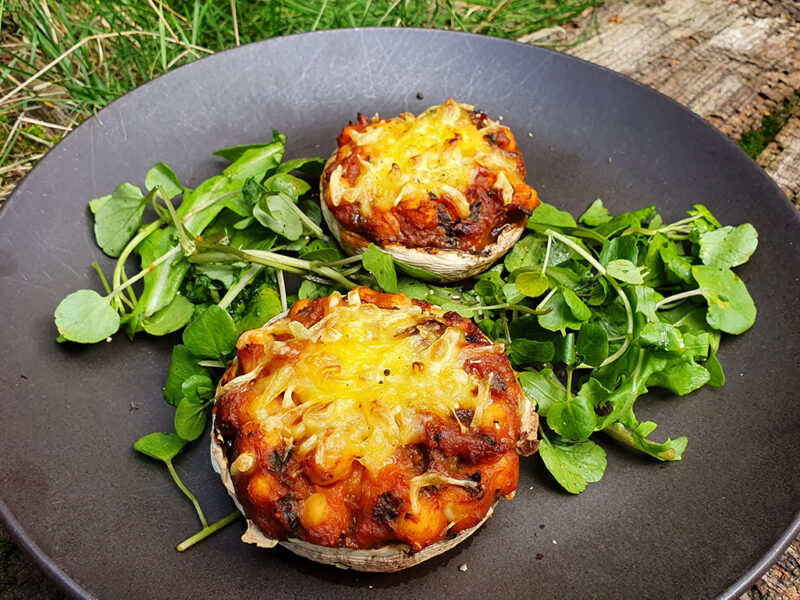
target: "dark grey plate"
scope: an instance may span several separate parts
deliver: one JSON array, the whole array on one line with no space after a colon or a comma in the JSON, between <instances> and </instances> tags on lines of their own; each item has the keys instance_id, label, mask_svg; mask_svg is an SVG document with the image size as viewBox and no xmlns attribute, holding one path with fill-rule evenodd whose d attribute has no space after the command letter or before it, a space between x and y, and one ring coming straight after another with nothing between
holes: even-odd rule
<instances>
[{"instance_id":1,"label":"dark grey plate","mask_svg":"<svg viewBox=\"0 0 800 600\"><path fill-rule=\"evenodd\" d=\"M613 73L569 57L528 46L483 37L430 31L384 29L317 33L267 41L213 56L157 79L113 103L55 147L17 189L0 216L0 354L4 412L0 430L1 518L36 560L65 589L78 598L332 598L367 593L384 598L461 597L590 598L735 598L760 574L797 532L800 503L800 412L794 402L798 390L800 222L789 202L754 163L706 123L666 98ZM515 130L529 168L529 180L545 200L577 214L599 196L616 212L656 203L668 221L680 218L693 203L702 202L727 223L753 222L760 234L760 248L741 272L760 310L756 325L744 335L724 340L720 355L729 381L722 390L704 389L685 398L652 397L639 403L640 416L659 422L662 436L688 435L690 444L682 463L661 465L602 440L610 461L604 479L576 497L561 492L546 475L537 457L523 461L518 498L500 504L494 518L468 541L447 554L408 571L390 575L364 575L316 565L281 550L264 551L239 543L240 523L181 555L173 546L197 529L196 516L161 466L134 453L131 443L144 433L170 429L173 411L160 397L172 340L123 339L84 348L56 345L51 313L61 298L77 288L98 285L89 263L110 264L93 242L87 202L127 180L142 186L147 168L162 160L192 186L223 167L211 154L216 148L266 140L274 127L288 134L290 155L329 154L341 127L359 111L388 115L424 109L451 96L484 109ZM176 466L214 520L233 508L209 463L204 441L177 459Z\"/></svg>"}]
</instances>

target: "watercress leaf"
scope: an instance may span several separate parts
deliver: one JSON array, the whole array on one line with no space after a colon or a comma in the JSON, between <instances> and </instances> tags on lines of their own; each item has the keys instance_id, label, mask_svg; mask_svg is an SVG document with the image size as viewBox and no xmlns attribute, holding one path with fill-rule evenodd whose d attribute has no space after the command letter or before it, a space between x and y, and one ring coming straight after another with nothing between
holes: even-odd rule
<instances>
[{"instance_id":1,"label":"watercress leaf","mask_svg":"<svg viewBox=\"0 0 800 600\"><path fill-rule=\"evenodd\" d=\"M573 315L576 319L582 322L588 321L592 314L590 309L586 305L571 289L565 288L563 292L564 299Z\"/></svg>"},{"instance_id":2,"label":"watercress leaf","mask_svg":"<svg viewBox=\"0 0 800 600\"><path fill-rule=\"evenodd\" d=\"M301 284L298 293L299 299L314 299L326 296L331 293L331 288L328 287L309 280L304 280Z\"/></svg>"},{"instance_id":3,"label":"watercress leaf","mask_svg":"<svg viewBox=\"0 0 800 600\"><path fill-rule=\"evenodd\" d=\"M111 194L94 199L89 202L89 208L93 215L96 215L102 206L111 198Z\"/></svg>"},{"instance_id":4,"label":"watercress leaf","mask_svg":"<svg viewBox=\"0 0 800 600\"><path fill-rule=\"evenodd\" d=\"M309 198L304 198L299 201L298 205L301 211L313 222L320 227L323 219L320 205L318 201L315 201Z\"/></svg>"},{"instance_id":5,"label":"watercress leaf","mask_svg":"<svg viewBox=\"0 0 800 600\"><path fill-rule=\"evenodd\" d=\"M182 393L185 399L194 404L201 404L215 397L215 387L210 377L206 374L197 374L191 376L184 380L181 386Z\"/></svg>"},{"instance_id":6,"label":"watercress leaf","mask_svg":"<svg viewBox=\"0 0 800 600\"><path fill-rule=\"evenodd\" d=\"M273 246L277 238L277 234L267 230L258 222L241 230L234 232L229 242L230 246L237 249L245 249L268 250Z\"/></svg>"},{"instance_id":7,"label":"watercress leaf","mask_svg":"<svg viewBox=\"0 0 800 600\"><path fill-rule=\"evenodd\" d=\"M285 144L286 137L282 134L276 135L273 131L273 142L266 144L262 143L254 144L240 145L216 150L213 155L222 157L232 163L239 159L247 150L257 150L267 148L271 148L277 144Z\"/></svg>"},{"instance_id":8,"label":"watercress leaf","mask_svg":"<svg viewBox=\"0 0 800 600\"><path fill-rule=\"evenodd\" d=\"M574 316L570 308L565 299L563 291L559 291L551 297L542 309L550 309L550 312L538 316L539 325L543 328L552 331L560 331L565 334L565 329L570 328L575 330L580 329L582 322Z\"/></svg>"},{"instance_id":9,"label":"watercress leaf","mask_svg":"<svg viewBox=\"0 0 800 600\"><path fill-rule=\"evenodd\" d=\"M397 269L405 274L423 281L431 283L436 283L440 282L442 278L438 275L418 266L405 263L393 258L394 263Z\"/></svg>"},{"instance_id":10,"label":"watercress leaf","mask_svg":"<svg viewBox=\"0 0 800 600\"><path fill-rule=\"evenodd\" d=\"M518 289L514 283L505 283L502 287L501 292L502 296L507 303L512 304L519 304L525 299L524 295L520 293Z\"/></svg>"},{"instance_id":11,"label":"watercress leaf","mask_svg":"<svg viewBox=\"0 0 800 600\"><path fill-rule=\"evenodd\" d=\"M179 344L173 347L166 383L164 389L164 396L168 403L176 406L184 396L182 388L183 382L194 376L210 377L207 369L197 364L200 358L191 353L184 345Z\"/></svg>"},{"instance_id":12,"label":"watercress leaf","mask_svg":"<svg viewBox=\"0 0 800 600\"><path fill-rule=\"evenodd\" d=\"M543 342L522 338L518 338L511 341L509 352L509 357L514 367L519 368L546 363L552 361L554 357L555 351L553 343L547 341Z\"/></svg>"},{"instance_id":13,"label":"watercress leaf","mask_svg":"<svg viewBox=\"0 0 800 600\"><path fill-rule=\"evenodd\" d=\"M424 283L408 277L402 277L398 279L398 292L402 293L412 299L423 300L428 301L427 297L434 292L431 286Z\"/></svg>"},{"instance_id":14,"label":"watercress leaf","mask_svg":"<svg viewBox=\"0 0 800 600\"><path fill-rule=\"evenodd\" d=\"M529 218L528 225L538 225L559 227L568 228L574 228L578 226L570 213L558 209L554 206L541 201L539 206L535 209Z\"/></svg>"},{"instance_id":15,"label":"watercress leaf","mask_svg":"<svg viewBox=\"0 0 800 600\"><path fill-rule=\"evenodd\" d=\"M236 321L237 333L240 334L250 329L260 328L271 319L282 312L283 312L278 291L273 287L265 284L249 302L243 315Z\"/></svg>"},{"instance_id":16,"label":"watercress leaf","mask_svg":"<svg viewBox=\"0 0 800 600\"><path fill-rule=\"evenodd\" d=\"M590 293L589 297L585 299L586 304L592 306L600 306L605 302L608 292L608 282L606 278L601 277L597 279L590 289Z\"/></svg>"},{"instance_id":17,"label":"watercress leaf","mask_svg":"<svg viewBox=\"0 0 800 600\"><path fill-rule=\"evenodd\" d=\"M716 355L716 349L712 349L709 354L709 358L705 364L705 368L709 373L709 379L708 383L713 387L722 387L725 383L725 376L721 364Z\"/></svg>"},{"instance_id":18,"label":"watercress leaf","mask_svg":"<svg viewBox=\"0 0 800 600\"><path fill-rule=\"evenodd\" d=\"M269 171L276 168L280 163L284 153L284 146L282 142L273 142L273 143L260 147L246 149L222 173L233 181L244 182L248 177L253 177L259 180Z\"/></svg>"},{"instance_id":19,"label":"watercress leaf","mask_svg":"<svg viewBox=\"0 0 800 600\"><path fill-rule=\"evenodd\" d=\"M557 360L561 361L568 367L569 367L575 364L577 359L577 353L575 345L575 332L569 332L564 335L558 347L558 352L556 356Z\"/></svg>"},{"instance_id":20,"label":"watercress leaf","mask_svg":"<svg viewBox=\"0 0 800 600\"><path fill-rule=\"evenodd\" d=\"M691 284L692 280L691 273L691 260L678 252L678 248L675 243L669 242L660 247L659 254L663 262L667 279L673 282L681 282Z\"/></svg>"},{"instance_id":21,"label":"watercress leaf","mask_svg":"<svg viewBox=\"0 0 800 600\"><path fill-rule=\"evenodd\" d=\"M178 405L176 411L174 419L174 428L179 437L188 441L196 440L203 432L205 428L207 417L205 404L199 404L192 402L187 398L183 398Z\"/></svg>"},{"instance_id":22,"label":"watercress leaf","mask_svg":"<svg viewBox=\"0 0 800 600\"><path fill-rule=\"evenodd\" d=\"M181 450L187 442L179 436L173 433L168 433L156 432L144 436L134 443L134 449L139 452L158 460L166 461L171 461Z\"/></svg>"},{"instance_id":23,"label":"watercress leaf","mask_svg":"<svg viewBox=\"0 0 800 600\"><path fill-rule=\"evenodd\" d=\"M592 322L583 324L577 335L576 346L576 351L580 355L582 362L588 365L596 367L600 365L608 356L608 336L604 327L598 323Z\"/></svg>"},{"instance_id":24,"label":"watercress leaf","mask_svg":"<svg viewBox=\"0 0 800 600\"><path fill-rule=\"evenodd\" d=\"M183 187L174 171L166 164L159 162L150 169L146 176L145 183L145 187L150 191L160 186L169 198L171 199L183 192Z\"/></svg>"},{"instance_id":25,"label":"watercress leaf","mask_svg":"<svg viewBox=\"0 0 800 600\"><path fill-rule=\"evenodd\" d=\"M265 195L253 209L253 216L265 227L292 241L298 240L303 235L303 224L296 212L288 205L292 203L291 198L280 192Z\"/></svg>"},{"instance_id":26,"label":"watercress leaf","mask_svg":"<svg viewBox=\"0 0 800 600\"><path fill-rule=\"evenodd\" d=\"M181 295L176 295L170 304L150 316L143 319L142 324L145 331L152 335L161 336L178 330L188 323L192 316L194 311L194 306L191 302Z\"/></svg>"},{"instance_id":27,"label":"watercress leaf","mask_svg":"<svg viewBox=\"0 0 800 600\"><path fill-rule=\"evenodd\" d=\"M535 371L525 371L518 374L518 380L527 399L534 403L537 409L538 414L545 417L548 413L551 406L566 401L566 390L550 378L551 369L545 369L539 372Z\"/></svg>"},{"instance_id":28,"label":"watercress leaf","mask_svg":"<svg viewBox=\"0 0 800 600\"><path fill-rule=\"evenodd\" d=\"M721 268L731 268L745 263L756 249L758 242L757 232L751 224L747 223L736 227L726 227L701 234L699 238L699 257L704 264Z\"/></svg>"},{"instance_id":29,"label":"watercress leaf","mask_svg":"<svg viewBox=\"0 0 800 600\"><path fill-rule=\"evenodd\" d=\"M606 268L612 260L627 260L635 265L638 261L639 252L636 237L630 235L617 237L607 240L604 244L598 261Z\"/></svg>"},{"instance_id":30,"label":"watercress leaf","mask_svg":"<svg viewBox=\"0 0 800 600\"><path fill-rule=\"evenodd\" d=\"M679 329L667 323L658 321L656 322L649 322L642 327L639 333L638 343L642 347L649 350L659 352L669 356L680 356L686 349L684 339Z\"/></svg>"},{"instance_id":31,"label":"watercress leaf","mask_svg":"<svg viewBox=\"0 0 800 600\"><path fill-rule=\"evenodd\" d=\"M756 315L756 308L743 281L729 269L720 269L716 267L703 265L692 266L691 272L709 306L706 318L711 326L727 333L740 334L753 325Z\"/></svg>"},{"instance_id":32,"label":"watercress leaf","mask_svg":"<svg viewBox=\"0 0 800 600\"><path fill-rule=\"evenodd\" d=\"M296 201L299 197L309 191L311 186L305 181L287 173L276 173L265 180L263 184L264 188L269 192L280 192L286 195L290 198Z\"/></svg>"},{"instance_id":33,"label":"watercress leaf","mask_svg":"<svg viewBox=\"0 0 800 600\"><path fill-rule=\"evenodd\" d=\"M630 212L626 212L615 216L610 220L595 227L594 231L603 237L608 238L617 233L629 227L640 227L643 223L648 221L656 215L656 210L654 206L650 206L645 208Z\"/></svg>"},{"instance_id":34,"label":"watercress leaf","mask_svg":"<svg viewBox=\"0 0 800 600\"><path fill-rule=\"evenodd\" d=\"M656 309L657 302L661 299L661 295L656 292L653 288L645 286L635 286L631 288L632 294L632 303L634 311L644 315L651 321L658 321L659 319Z\"/></svg>"},{"instance_id":35,"label":"watercress leaf","mask_svg":"<svg viewBox=\"0 0 800 600\"><path fill-rule=\"evenodd\" d=\"M508 323L509 331L512 339L520 338L533 339L541 341L552 341L551 338L560 337L560 334L555 333L543 330L538 324L537 316L525 314Z\"/></svg>"},{"instance_id":36,"label":"watercress leaf","mask_svg":"<svg viewBox=\"0 0 800 600\"><path fill-rule=\"evenodd\" d=\"M636 285L640 285L644 283L644 275L642 267L638 267L628 260L620 259L609 262L606 268L607 274L617 280L622 282Z\"/></svg>"},{"instance_id":37,"label":"watercress leaf","mask_svg":"<svg viewBox=\"0 0 800 600\"><path fill-rule=\"evenodd\" d=\"M573 396L566 401L555 404L551 406L546 417L548 426L566 440L578 442L585 440L594 432L596 424L596 416L592 406L587 398L580 396Z\"/></svg>"},{"instance_id":38,"label":"watercress leaf","mask_svg":"<svg viewBox=\"0 0 800 600\"><path fill-rule=\"evenodd\" d=\"M315 239L311 241L299 251L299 257L311 261L331 262L339 260L343 258L342 254L334 242L329 240Z\"/></svg>"},{"instance_id":39,"label":"watercress leaf","mask_svg":"<svg viewBox=\"0 0 800 600\"><path fill-rule=\"evenodd\" d=\"M604 205L602 199L597 198L592 204L579 218L579 222L591 227L592 227L606 223L611 220L611 216L608 210Z\"/></svg>"},{"instance_id":40,"label":"watercress leaf","mask_svg":"<svg viewBox=\"0 0 800 600\"><path fill-rule=\"evenodd\" d=\"M655 423L646 420L631 429L620 423L612 424L607 430L610 435L615 438L629 438L629 443L635 448L661 461L677 461L681 459L688 442L687 437L680 437L673 440L668 438L664 443L660 444L651 441L647 438L657 427Z\"/></svg>"},{"instance_id":41,"label":"watercress leaf","mask_svg":"<svg viewBox=\"0 0 800 600\"><path fill-rule=\"evenodd\" d=\"M715 218L708 208L701 204L694 204L694 209L696 210L688 211L689 216L701 216L711 225L716 228L721 228L722 226L720 222Z\"/></svg>"},{"instance_id":42,"label":"watercress leaf","mask_svg":"<svg viewBox=\"0 0 800 600\"><path fill-rule=\"evenodd\" d=\"M228 312L216 305L212 305L203 310L199 311L183 331L183 343L189 351L199 357L225 360L225 356L234 350L238 336L238 331L236 325Z\"/></svg>"},{"instance_id":43,"label":"watercress leaf","mask_svg":"<svg viewBox=\"0 0 800 600\"><path fill-rule=\"evenodd\" d=\"M243 202L250 207L254 207L266 194L266 189L258 182L253 178L247 178L241 188Z\"/></svg>"},{"instance_id":44,"label":"watercress leaf","mask_svg":"<svg viewBox=\"0 0 800 600\"><path fill-rule=\"evenodd\" d=\"M659 317L663 320L670 323L676 327L685 335L693 332L697 333L702 331L709 332L715 331L706 320L707 307L690 302L685 302L672 309L659 311Z\"/></svg>"},{"instance_id":45,"label":"watercress leaf","mask_svg":"<svg viewBox=\"0 0 800 600\"><path fill-rule=\"evenodd\" d=\"M141 329L144 321L173 302L190 267L188 260L182 252L177 252L174 256L158 265L147 273L143 279L143 289L126 324L126 329L130 336ZM153 232L135 249L140 257L141 269L147 269L159 258L179 245L175 228L167 227Z\"/></svg>"},{"instance_id":46,"label":"watercress leaf","mask_svg":"<svg viewBox=\"0 0 800 600\"><path fill-rule=\"evenodd\" d=\"M249 217L252 209L243 201L241 193L243 181L235 181L224 175L217 175L203 182L196 189L184 191L182 202L176 211L184 226L191 236L200 235L214 220L224 208L228 208L241 217Z\"/></svg>"},{"instance_id":47,"label":"watercress leaf","mask_svg":"<svg viewBox=\"0 0 800 600\"><path fill-rule=\"evenodd\" d=\"M489 318L485 318L476 321L476 324L487 337L492 341L504 338L504 334L502 322L498 320L493 320Z\"/></svg>"},{"instance_id":48,"label":"watercress leaf","mask_svg":"<svg viewBox=\"0 0 800 600\"><path fill-rule=\"evenodd\" d=\"M655 372L650 375L647 380L647 386L661 387L666 389L677 395L685 395L705 385L710 379L710 374L707 369L693 361L686 362L681 360L671 361L664 369Z\"/></svg>"},{"instance_id":49,"label":"watercress leaf","mask_svg":"<svg viewBox=\"0 0 800 600\"><path fill-rule=\"evenodd\" d=\"M502 293L500 284L497 284L492 281L485 279L476 282L472 290L481 297L486 304L493 304L500 301L500 296Z\"/></svg>"},{"instance_id":50,"label":"watercress leaf","mask_svg":"<svg viewBox=\"0 0 800 600\"><path fill-rule=\"evenodd\" d=\"M578 395L586 399L595 408L604 408L608 402L612 391L608 389L601 383L592 377L591 377L580 387Z\"/></svg>"},{"instance_id":51,"label":"watercress leaf","mask_svg":"<svg viewBox=\"0 0 800 600\"><path fill-rule=\"evenodd\" d=\"M103 340L116 333L120 325L120 314L111 306L109 298L100 295L93 290L84 289L74 292L63 299L55 310L55 324L60 335L67 340L80 343L95 343Z\"/></svg>"},{"instance_id":52,"label":"watercress leaf","mask_svg":"<svg viewBox=\"0 0 800 600\"><path fill-rule=\"evenodd\" d=\"M305 158L293 159L285 161L278 167L277 172L280 173L287 173L294 170L299 170L318 180L321 175L325 162L323 158L315 157Z\"/></svg>"},{"instance_id":53,"label":"watercress leaf","mask_svg":"<svg viewBox=\"0 0 800 600\"><path fill-rule=\"evenodd\" d=\"M242 267L242 263L201 263L193 266L200 272L205 275L213 281L221 283L224 287L228 288L235 284L239 279Z\"/></svg>"},{"instance_id":54,"label":"watercress leaf","mask_svg":"<svg viewBox=\"0 0 800 600\"><path fill-rule=\"evenodd\" d=\"M705 360L709 357L710 343L710 334L706 332L700 332L696 334L690 333L682 333L686 349L682 355L685 360Z\"/></svg>"},{"instance_id":55,"label":"watercress leaf","mask_svg":"<svg viewBox=\"0 0 800 600\"><path fill-rule=\"evenodd\" d=\"M540 296L548 290L549 286L549 280L546 275L538 271L521 272L515 279L514 284L519 292L528 297L535 298Z\"/></svg>"},{"instance_id":56,"label":"watercress leaf","mask_svg":"<svg viewBox=\"0 0 800 600\"><path fill-rule=\"evenodd\" d=\"M539 452L546 467L560 485L570 493L577 494L585 490L588 483L599 481L603 476L607 463L605 452L593 442L589 440L575 444L566 444L555 441L551 442L548 438L543 437L540 442Z\"/></svg>"},{"instance_id":57,"label":"watercress leaf","mask_svg":"<svg viewBox=\"0 0 800 600\"><path fill-rule=\"evenodd\" d=\"M547 239L542 236L533 234L528 234L521 238L511 249L504 259L504 264L507 270L511 272L524 267L536 268L535 254L537 249L541 249L545 247Z\"/></svg>"},{"instance_id":58,"label":"watercress leaf","mask_svg":"<svg viewBox=\"0 0 800 600\"><path fill-rule=\"evenodd\" d=\"M139 188L128 183L123 183L116 188L109 199L100 206L95 215L94 232L98 244L108 256L118 257L123 249L133 236L141 224L143 214L148 201Z\"/></svg>"},{"instance_id":59,"label":"watercress leaf","mask_svg":"<svg viewBox=\"0 0 800 600\"><path fill-rule=\"evenodd\" d=\"M595 370L591 375L609 389L615 388L606 399L606 409L610 408L610 412L606 413L600 420L599 429L605 428L621 418L630 408L638 397L647 392L646 384L649 376L655 372L663 369L668 360L634 346L615 362L605 367Z\"/></svg>"},{"instance_id":60,"label":"watercress leaf","mask_svg":"<svg viewBox=\"0 0 800 600\"><path fill-rule=\"evenodd\" d=\"M657 287L664 285L667 281L665 273L665 265L660 252L662 248L673 244L666 236L659 233L651 237L650 241L646 248L643 261L643 265L647 270L647 274L645 278L645 282L648 286Z\"/></svg>"},{"instance_id":61,"label":"watercress leaf","mask_svg":"<svg viewBox=\"0 0 800 600\"><path fill-rule=\"evenodd\" d=\"M387 292L396 293L398 289L397 284L397 277L393 261L390 255L382 252L375 244L371 243L362 255L362 263L365 269L375 277L379 286L382 290Z\"/></svg>"}]
</instances>

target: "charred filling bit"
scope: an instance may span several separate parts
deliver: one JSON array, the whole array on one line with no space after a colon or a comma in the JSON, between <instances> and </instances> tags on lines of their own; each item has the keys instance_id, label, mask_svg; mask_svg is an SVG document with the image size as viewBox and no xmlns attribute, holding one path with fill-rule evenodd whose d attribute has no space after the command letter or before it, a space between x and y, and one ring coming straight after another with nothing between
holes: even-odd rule
<instances>
[{"instance_id":1,"label":"charred filling bit","mask_svg":"<svg viewBox=\"0 0 800 600\"><path fill-rule=\"evenodd\" d=\"M397 123L406 124L415 118L405 115L392 119L368 119L360 113L356 122L346 126L339 136L337 153L327 164L323 174L323 188L331 191L331 180L342 181L349 191L359 190L340 202L337 191L326 193L326 203L336 219L345 229L379 245L394 243L410 248L430 248L455 249L478 255L496 241L507 227L521 225L538 205L536 192L524 183L526 168L512 132L479 111L471 111L463 123L441 127L442 138L436 140L426 139L427 148L419 142L423 133L414 137L412 125L405 135L413 139L409 142L420 153L405 162L398 156L383 154L394 151L372 135L379 131L392 132ZM440 165L449 161L461 165L468 174L468 180L460 180L454 188L449 175L441 174L431 175L430 181L408 175L415 184L410 192L407 185L397 190L393 205L377 204L376 198L387 191L380 177L401 180L404 172L412 173L419 163ZM452 110L467 111L450 100L432 114L452 115ZM386 172L377 170L384 160L391 160L391 168L386 163ZM472 128L470 132L465 131L452 133L452 127ZM433 148L438 148L436 158L426 155ZM422 115L417 121L440 118ZM388 139L394 141L393 133L387 133ZM331 199L331 193L337 193L337 200ZM365 202L372 207L368 210L364 208Z\"/></svg>"},{"instance_id":2,"label":"charred filling bit","mask_svg":"<svg viewBox=\"0 0 800 600\"><path fill-rule=\"evenodd\" d=\"M403 505L403 501L394 491L386 491L380 495L373 511L372 516L374 520L388 527L391 527L392 522L396 520Z\"/></svg>"},{"instance_id":3,"label":"charred filling bit","mask_svg":"<svg viewBox=\"0 0 800 600\"><path fill-rule=\"evenodd\" d=\"M414 417L419 436L415 442L396 447L388 460L377 471L370 471L354 456L321 471L318 462L326 459L315 451L303 454L303 439L292 441L262 425L252 404L258 400L256 389L267 383L259 376L244 385L231 387L219 395L215 407L215 434L226 456L237 495L247 515L267 536L277 539L298 538L321 546L371 549L402 541L416 551L480 523L495 500L513 493L517 486L518 462L515 446L519 425L516 415L520 395L510 366L502 363L503 353L491 352L491 344L472 323L453 312L444 314L426 306L415 326L401 332L400 336L417 336L426 344L444 343L454 327L463 334L470 359L462 365L465 373L478 373L484 382L482 393L488 403L475 408L456 407L449 416L418 412ZM332 310L327 298L297 302L288 315L309 328L326 318ZM359 288L360 301L391 309L423 306L404 297ZM284 357L260 354L259 373L273 373L272 360L285 365ZM397 367L378 366L378 374L388 382L400 377ZM427 373L425 363L414 361L406 369L418 376ZM275 397L274 402L295 407L288 392ZM240 363L235 363L227 380L243 374ZM239 352L252 353L253 340L241 344ZM332 451L346 454L346 448Z\"/></svg>"}]
</instances>

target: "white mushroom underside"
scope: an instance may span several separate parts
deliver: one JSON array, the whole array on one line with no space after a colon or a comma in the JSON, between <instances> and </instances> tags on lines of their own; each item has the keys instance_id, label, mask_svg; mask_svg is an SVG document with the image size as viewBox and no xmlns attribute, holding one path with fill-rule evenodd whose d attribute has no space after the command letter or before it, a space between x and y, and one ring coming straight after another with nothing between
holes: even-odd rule
<instances>
[{"instance_id":1,"label":"white mushroom underside","mask_svg":"<svg viewBox=\"0 0 800 600\"><path fill-rule=\"evenodd\" d=\"M493 244L489 245L478 255L456 249L426 248L408 248L400 244L392 243L381 244L380 248L401 262L430 271L440 277L444 283L464 279L483 272L508 251L520 238L525 228L525 223L509 224L501 233ZM345 230L336 219L326 203L324 186L321 193L321 210L328 227L344 251L349 255L361 254L369 245L370 241L359 234Z\"/></svg>"}]
</instances>

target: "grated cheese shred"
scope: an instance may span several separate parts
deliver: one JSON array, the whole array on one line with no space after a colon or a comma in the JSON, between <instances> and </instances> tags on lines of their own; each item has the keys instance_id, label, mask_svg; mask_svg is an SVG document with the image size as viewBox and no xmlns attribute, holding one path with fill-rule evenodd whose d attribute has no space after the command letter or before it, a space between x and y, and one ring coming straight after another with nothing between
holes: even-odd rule
<instances>
[{"instance_id":1,"label":"grated cheese shred","mask_svg":"<svg viewBox=\"0 0 800 600\"><path fill-rule=\"evenodd\" d=\"M448 100L445 104L431 108L417 117L407 112L395 118L370 124L364 132L352 131L351 137L370 159L366 161L359 158L360 172L352 188L344 178L341 164L330 174L329 197L332 204L337 207L342 203L357 204L362 215L369 216L373 210L387 211L404 201L422 197L427 198L430 194L449 196L462 220L469 216L471 208L465 194L474 181L477 170L482 167L498 173L496 187L500 192L506 205L512 202L515 189L509 180L522 183L518 173L517 157L504 151L488 141L485 137L499 130L500 124L492 122L480 129L470 120L474 107Z\"/></svg>"},{"instance_id":2,"label":"grated cheese shred","mask_svg":"<svg viewBox=\"0 0 800 600\"><path fill-rule=\"evenodd\" d=\"M466 347L465 335L459 328L447 327L437 338L424 324L435 315L415 305L389 310L361 301L356 291L344 298L334 292L323 319L308 328L285 317L265 327L259 339L268 340L265 355L274 355L297 353L289 363L255 379L269 358L230 383L255 380L253 387L256 394L247 412L260 423L263 431L294 445L296 456L301 460L314 451L314 460L321 468L333 472L340 461L358 461L372 472L377 472L389 462L398 447L423 440L425 433L420 412L448 419L459 409L472 409L475 416L471 423L462 423L462 427L478 424L485 405L490 403L491 376L482 379L464 370L465 361L475 357L475 349ZM293 338L279 342L274 335L292 333Z\"/></svg>"}]
</instances>

